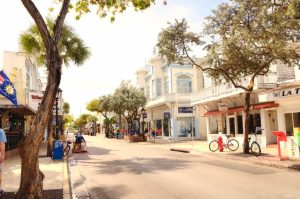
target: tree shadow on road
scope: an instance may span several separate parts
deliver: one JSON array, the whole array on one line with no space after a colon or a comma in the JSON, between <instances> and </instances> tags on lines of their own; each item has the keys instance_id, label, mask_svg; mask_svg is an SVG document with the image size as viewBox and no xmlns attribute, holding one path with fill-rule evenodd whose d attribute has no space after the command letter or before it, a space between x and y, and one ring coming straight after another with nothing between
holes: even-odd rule
<instances>
[{"instance_id":1,"label":"tree shadow on road","mask_svg":"<svg viewBox=\"0 0 300 199\"><path fill-rule=\"evenodd\" d=\"M196 166L195 163L185 160L172 159L164 158L132 158L130 159L105 161L89 162L81 161L81 164L89 165L93 165L93 166L98 168L100 174L109 174L130 173L137 174L150 173L154 173L157 171L163 171L180 170L187 167Z\"/></svg>"},{"instance_id":2,"label":"tree shadow on road","mask_svg":"<svg viewBox=\"0 0 300 199\"><path fill-rule=\"evenodd\" d=\"M104 148L96 147L94 147L90 146L92 147L87 147L87 152L75 153L73 153L74 158L80 160L84 160L95 159L90 157L90 156L97 155L107 155L113 150L109 150Z\"/></svg>"},{"instance_id":3,"label":"tree shadow on road","mask_svg":"<svg viewBox=\"0 0 300 199\"><path fill-rule=\"evenodd\" d=\"M121 198L128 193L128 189L125 186L121 185L116 185L118 186L106 187L95 187L89 188L89 192L90 198L94 198L109 199L117 199Z\"/></svg>"}]
</instances>

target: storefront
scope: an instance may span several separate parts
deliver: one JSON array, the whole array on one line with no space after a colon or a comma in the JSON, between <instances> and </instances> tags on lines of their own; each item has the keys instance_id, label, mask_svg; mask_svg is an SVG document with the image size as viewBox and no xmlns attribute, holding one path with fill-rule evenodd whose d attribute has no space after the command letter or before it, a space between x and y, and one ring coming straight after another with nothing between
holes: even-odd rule
<instances>
[{"instance_id":1,"label":"storefront","mask_svg":"<svg viewBox=\"0 0 300 199\"><path fill-rule=\"evenodd\" d=\"M282 131L286 134L287 138L287 144L283 143L281 147L286 148L290 157L299 157L299 149L298 145L299 145L296 132L300 127L300 86L295 86L293 87L275 90L274 91L262 94L259 97L261 101L274 100L279 106L273 112L274 116L268 114L269 117L273 118L269 123L272 128L272 123L278 123L277 126L273 125L274 128L271 130L277 130Z\"/></svg>"},{"instance_id":2,"label":"storefront","mask_svg":"<svg viewBox=\"0 0 300 199\"><path fill-rule=\"evenodd\" d=\"M5 132L7 137L6 150L10 150L16 148L19 141L22 139L29 129L29 124L28 126L27 122L30 121L31 115L34 115L35 113L30 107L22 105L19 105L18 108L17 108L12 105L1 105L0 108L0 127L1 129L2 127Z\"/></svg>"}]
</instances>

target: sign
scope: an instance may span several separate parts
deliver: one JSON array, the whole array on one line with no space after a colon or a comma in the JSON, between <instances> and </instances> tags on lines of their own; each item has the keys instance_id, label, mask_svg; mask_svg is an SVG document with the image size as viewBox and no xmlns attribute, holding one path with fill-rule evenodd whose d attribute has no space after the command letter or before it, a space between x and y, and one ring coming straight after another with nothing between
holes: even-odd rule
<instances>
[{"instance_id":1,"label":"sign","mask_svg":"<svg viewBox=\"0 0 300 199\"><path fill-rule=\"evenodd\" d=\"M219 103L218 106L219 111L227 111L228 109L227 104L225 103Z\"/></svg>"},{"instance_id":2,"label":"sign","mask_svg":"<svg viewBox=\"0 0 300 199\"><path fill-rule=\"evenodd\" d=\"M277 88L277 83L258 83L257 87L259 88L257 89L268 89Z\"/></svg>"},{"instance_id":3,"label":"sign","mask_svg":"<svg viewBox=\"0 0 300 199\"><path fill-rule=\"evenodd\" d=\"M164 119L166 120L170 119L170 112L164 112Z\"/></svg>"},{"instance_id":4,"label":"sign","mask_svg":"<svg viewBox=\"0 0 300 199\"><path fill-rule=\"evenodd\" d=\"M178 113L193 113L193 107L178 107Z\"/></svg>"},{"instance_id":5,"label":"sign","mask_svg":"<svg viewBox=\"0 0 300 199\"><path fill-rule=\"evenodd\" d=\"M40 104L43 98L43 92L34 91L30 91L29 94L29 105L33 110L37 111Z\"/></svg>"},{"instance_id":6,"label":"sign","mask_svg":"<svg viewBox=\"0 0 300 199\"><path fill-rule=\"evenodd\" d=\"M272 92L272 97L275 98L291 97L294 96L300 96L300 87L295 87L297 88L292 88L283 90L277 91Z\"/></svg>"}]
</instances>

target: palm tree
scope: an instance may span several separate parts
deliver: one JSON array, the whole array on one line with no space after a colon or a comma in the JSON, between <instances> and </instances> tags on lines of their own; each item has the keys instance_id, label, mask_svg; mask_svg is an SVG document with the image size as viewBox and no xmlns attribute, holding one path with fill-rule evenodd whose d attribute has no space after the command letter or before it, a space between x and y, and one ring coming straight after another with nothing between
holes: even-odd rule
<instances>
[{"instance_id":1,"label":"palm tree","mask_svg":"<svg viewBox=\"0 0 300 199\"><path fill-rule=\"evenodd\" d=\"M65 23L62 27L61 39L59 43L59 47L58 51L61 56L64 66L69 66L71 60L77 65L81 65L88 59L90 55L90 51L88 47L84 44L83 40L76 35L72 27L66 24ZM36 25L32 25L31 27L20 35L20 42L22 47L25 52L29 57L33 57L39 66L47 66L46 50L44 47L40 34ZM47 18L46 22L49 30L53 30L53 27L55 23L52 19ZM54 33L49 33L52 34Z\"/></svg>"}]
</instances>

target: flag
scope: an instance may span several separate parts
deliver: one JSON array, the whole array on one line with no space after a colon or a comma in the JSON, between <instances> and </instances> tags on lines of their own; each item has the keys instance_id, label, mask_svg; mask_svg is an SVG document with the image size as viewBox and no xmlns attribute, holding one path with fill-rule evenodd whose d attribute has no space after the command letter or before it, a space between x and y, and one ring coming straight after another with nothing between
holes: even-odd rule
<instances>
[{"instance_id":1,"label":"flag","mask_svg":"<svg viewBox=\"0 0 300 199\"><path fill-rule=\"evenodd\" d=\"M11 101L16 107L18 106L17 101L16 89L15 89L13 84L8 77L3 71L0 71L0 94L2 95Z\"/></svg>"}]
</instances>

